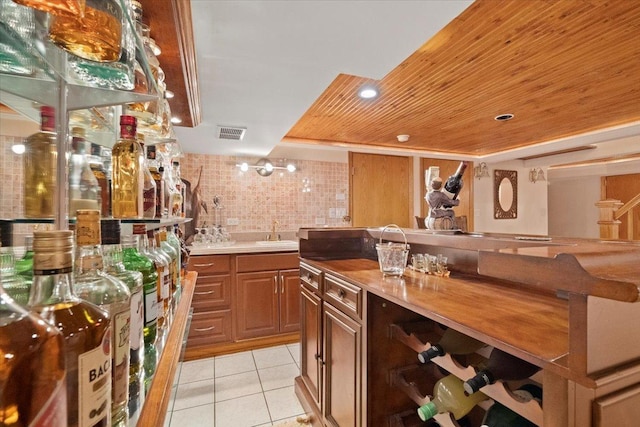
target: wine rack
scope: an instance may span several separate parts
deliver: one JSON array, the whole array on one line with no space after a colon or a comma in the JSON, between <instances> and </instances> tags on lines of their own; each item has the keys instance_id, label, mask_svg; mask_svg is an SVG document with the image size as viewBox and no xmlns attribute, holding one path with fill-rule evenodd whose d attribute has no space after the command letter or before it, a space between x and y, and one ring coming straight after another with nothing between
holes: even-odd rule
<instances>
[{"instance_id":1,"label":"wine rack","mask_svg":"<svg viewBox=\"0 0 640 427\"><path fill-rule=\"evenodd\" d=\"M508 384L499 381L493 384L484 387L480 390L490 398L500 403L539 426L543 426L543 410L539 403L534 400L522 402L512 393ZM423 342L415 332L408 332L406 328L399 324L390 324L390 331L391 337L418 353L431 347L430 342ZM464 366L448 354L434 358L430 361L464 381L473 377L478 372L471 366ZM419 405L423 405L429 401L428 397L424 397L417 388L415 384L405 378L406 370L392 370L392 383L406 394ZM436 420L440 424L442 417L435 416ZM441 424L444 427L457 424ZM443 419L443 423L451 420L449 415L449 420ZM449 414L438 414L441 416Z\"/></svg>"}]
</instances>

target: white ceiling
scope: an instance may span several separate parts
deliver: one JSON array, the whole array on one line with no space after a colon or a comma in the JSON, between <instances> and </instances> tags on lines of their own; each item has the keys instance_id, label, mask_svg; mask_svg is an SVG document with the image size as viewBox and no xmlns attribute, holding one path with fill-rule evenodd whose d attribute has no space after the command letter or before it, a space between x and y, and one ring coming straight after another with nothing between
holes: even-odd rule
<instances>
[{"instance_id":1,"label":"white ceiling","mask_svg":"<svg viewBox=\"0 0 640 427\"><path fill-rule=\"evenodd\" d=\"M473 2L468 0L251 0L222 1L218 0L191 0L203 122L195 128L175 127L183 152L258 158L262 157L338 161L346 161L346 149L280 143L281 139L340 72L379 80L399 64ZM600 132L553 143L553 149L544 145L515 152L499 154L483 160L496 162L588 143L593 143L640 134L640 123L627 127ZM217 125L247 128L243 141L220 140L216 136Z\"/></svg>"}]
</instances>

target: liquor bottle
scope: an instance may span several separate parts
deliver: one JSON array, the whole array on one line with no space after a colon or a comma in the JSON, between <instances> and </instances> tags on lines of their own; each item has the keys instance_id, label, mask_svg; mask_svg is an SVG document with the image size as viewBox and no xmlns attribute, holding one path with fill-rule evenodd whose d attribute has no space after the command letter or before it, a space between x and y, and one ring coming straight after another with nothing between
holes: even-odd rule
<instances>
[{"instance_id":1,"label":"liquor bottle","mask_svg":"<svg viewBox=\"0 0 640 427\"><path fill-rule=\"evenodd\" d=\"M29 136L25 141L24 166L24 215L28 218L49 218L54 216L56 203L55 199L57 167L57 155L55 125L55 112L53 108L48 106L41 106L41 131Z\"/></svg>"},{"instance_id":2,"label":"liquor bottle","mask_svg":"<svg viewBox=\"0 0 640 427\"><path fill-rule=\"evenodd\" d=\"M30 285L17 272L15 266L15 258L11 247L0 248L0 283L4 289L4 290L14 301L14 302L23 307L27 305L30 291Z\"/></svg>"},{"instance_id":3,"label":"liquor bottle","mask_svg":"<svg viewBox=\"0 0 640 427\"><path fill-rule=\"evenodd\" d=\"M152 219L156 217L156 208L157 204L156 201L157 189L155 180L151 173L145 156L144 155L143 166L143 172L144 176L143 187L143 217ZM137 138L140 144L143 154L144 152L144 134L137 133Z\"/></svg>"},{"instance_id":4,"label":"liquor bottle","mask_svg":"<svg viewBox=\"0 0 640 427\"><path fill-rule=\"evenodd\" d=\"M101 246L100 212L96 210L77 210L76 239L77 248L74 290L77 296L98 306L108 313L112 321L111 336L112 349L111 356L112 391L111 395L112 425L126 427L128 423L129 356L130 348L130 301L131 295L125 283L103 271L103 260Z\"/></svg>"},{"instance_id":5,"label":"liquor bottle","mask_svg":"<svg viewBox=\"0 0 640 427\"><path fill-rule=\"evenodd\" d=\"M10 0L0 0L0 73L16 74L21 75L31 75L35 72L34 61L30 53L30 41L35 39L35 20L34 11L28 7L22 6Z\"/></svg>"},{"instance_id":6,"label":"liquor bottle","mask_svg":"<svg viewBox=\"0 0 640 427\"><path fill-rule=\"evenodd\" d=\"M536 427L536 424L528 420L517 413L496 401L495 403L490 406L485 415L481 427ZM525 384L518 389L512 392L513 397L519 402L524 403L535 400L541 404L542 398L542 389L534 384Z\"/></svg>"},{"instance_id":7,"label":"liquor bottle","mask_svg":"<svg viewBox=\"0 0 640 427\"><path fill-rule=\"evenodd\" d=\"M437 344L432 345L430 348L418 354L418 358L421 363L428 363L432 358L442 356L448 353L454 355L461 355L473 353L484 346L484 343L457 331L455 329L449 328L444 333L442 337Z\"/></svg>"},{"instance_id":8,"label":"liquor bottle","mask_svg":"<svg viewBox=\"0 0 640 427\"><path fill-rule=\"evenodd\" d=\"M147 145L146 150L147 166L156 185L156 207L155 218L161 218L166 217L165 210L166 208L164 202L164 182L157 158L156 157L156 147L152 145Z\"/></svg>"},{"instance_id":9,"label":"liquor bottle","mask_svg":"<svg viewBox=\"0 0 640 427\"><path fill-rule=\"evenodd\" d=\"M0 352L2 359L0 366L0 426L67 426L66 379L64 340L61 332L38 315L30 313L13 301L0 284Z\"/></svg>"},{"instance_id":10,"label":"liquor bottle","mask_svg":"<svg viewBox=\"0 0 640 427\"><path fill-rule=\"evenodd\" d=\"M85 129L77 126L72 129L72 138L71 143L72 149L72 153L69 160L69 217L75 217L77 209L96 209L101 211L101 188L93 172L90 167L87 156L87 143L85 139Z\"/></svg>"},{"instance_id":11,"label":"liquor bottle","mask_svg":"<svg viewBox=\"0 0 640 427\"><path fill-rule=\"evenodd\" d=\"M183 202L181 193L177 188L174 181L174 176L172 171L173 167L167 167L163 172L163 179L165 182L165 204L168 210L168 217L179 217L180 215L182 203Z\"/></svg>"},{"instance_id":12,"label":"liquor bottle","mask_svg":"<svg viewBox=\"0 0 640 427\"><path fill-rule=\"evenodd\" d=\"M156 241L158 248L166 254L171 260L170 265L172 300L175 305L179 283L178 280L179 270L178 255L173 246L167 240L167 233L166 228L162 227L156 234Z\"/></svg>"},{"instance_id":13,"label":"liquor bottle","mask_svg":"<svg viewBox=\"0 0 640 427\"><path fill-rule=\"evenodd\" d=\"M464 382L464 387L465 393L470 394L475 393L483 387L499 380L521 380L529 377L537 372L541 368L494 347L490 355L485 368L481 370L473 377Z\"/></svg>"},{"instance_id":14,"label":"liquor bottle","mask_svg":"<svg viewBox=\"0 0 640 427\"><path fill-rule=\"evenodd\" d=\"M174 233L179 242L181 255L180 256L181 267L180 276L181 284L187 272L187 268L189 260L189 250L183 236L183 231L179 228L177 224L174 227Z\"/></svg>"},{"instance_id":15,"label":"liquor bottle","mask_svg":"<svg viewBox=\"0 0 640 427\"><path fill-rule=\"evenodd\" d=\"M173 300L172 285L172 280L171 257L159 247L160 243L154 235L153 231L147 231L147 237L148 245L146 249L149 252L153 254L158 261L157 268L160 264L162 267L161 273L159 272L162 276L161 295L159 299L162 299L164 307L163 307L166 324L170 324L172 319L172 304Z\"/></svg>"},{"instance_id":16,"label":"liquor bottle","mask_svg":"<svg viewBox=\"0 0 640 427\"><path fill-rule=\"evenodd\" d=\"M25 251L22 257L15 261L15 268L18 275L20 275L30 288L33 281L33 236L28 234L25 238Z\"/></svg>"},{"instance_id":17,"label":"liquor bottle","mask_svg":"<svg viewBox=\"0 0 640 427\"><path fill-rule=\"evenodd\" d=\"M67 415L69 427L99 426L106 427L111 425L111 320L107 312L95 305L78 298L73 291L73 231L34 231L34 279L29 300L29 307L58 329L64 336L64 352L67 371Z\"/></svg>"},{"instance_id":18,"label":"liquor bottle","mask_svg":"<svg viewBox=\"0 0 640 427\"><path fill-rule=\"evenodd\" d=\"M16 3L49 13L50 14L58 14L83 16L85 9L85 0L49 0L45 1L39 0L12 0Z\"/></svg>"},{"instance_id":19,"label":"liquor bottle","mask_svg":"<svg viewBox=\"0 0 640 427\"><path fill-rule=\"evenodd\" d=\"M173 164L173 174L172 178L176 189L180 194L180 204L179 208L176 208L176 213L174 216L184 217L184 209L185 191L185 187L182 181L179 161L173 161L172 166Z\"/></svg>"},{"instance_id":20,"label":"liquor bottle","mask_svg":"<svg viewBox=\"0 0 640 427\"><path fill-rule=\"evenodd\" d=\"M97 144L91 143L91 153L87 158L90 168L94 175L100 187L101 199L101 216L104 218L111 216L111 186L109 182L107 173L104 166L101 156L101 146Z\"/></svg>"},{"instance_id":21,"label":"liquor bottle","mask_svg":"<svg viewBox=\"0 0 640 427\"><path fill-rule=\"evenodd\" d=\"M458 167L455 173L448 178L444 185L444 189L451 195L452 200L456 200L463 186L463 182L462 177L469 163L463 160Z\"/></svg>"},{"instance_id":22,"label":"liquor bottle","mask_svg":"<svg viewBox=\"0 0 640 427\"><path fill-rule=\"evenodd\" d=\"M447 412L451 413L456 420L460 419L468 413L480 402L489 398L481 392L475 393L470 396L465 395L462 380L453 375L448 375L437 382L434 388L434 396L432 400L418 409L418 415L422 421L427 421L437 414Z\"/></svg>"},{"instance_id":23,"label":"liquor bottle","mask_svg":"<svg viewBox=\"0 0 640 427\"><path fill-rule=\"evenodd\" d=\"M120 127L121 137L112 148L112 217L117 218L143 218L143 201L142 186L144 181L143 160L143 155L140 145L135 138L136 132L136 121L135 117L124 115L120 117Z\"/></svg>"},{"instance_id":24,"label":"liquor bottle","mask_svg":"<svg viewBox=\"0 0 640 427\"><path fill-rule=\"evenodd\" d=\"M81 58L97 62L112 62L120 59L123 21L123 12L118 0L87 0L83 15L52 15L49 26L49 39L56 45Z\"/></svg>"},{"instance_id":25,"label":"liquor bottle","mask_svg":"<svg viewBox=\"0 0 640 427\"><path fill-rule=\"evenodd\" d=\"M144 380L145 390L147 390L152 381L157 363L157 351L155 345L157 337L157 315L158 311L157 304L157 273L151 260L139 252L139 236L135 234L130 236L122 236L123 256L124 265L127 270L136 271L140 272L143 277L143 284L144 324L143 328L144 346Z\"/></svg>"},{"instance_id":26,"label":"liquor bottle","mask_svg":"<svg viewBox=\"0 0 640 427\"><path fill-rule=\"evenodd\" d=\"M157 325L158 330L157 347L160 349L164 347L164 341L168 332L169 320L170 285L169 268L169 262L162 256L153 250L150 242L146 233L144 235L140 234L140 252L152 261L156 270L158 276L157 283L157 306L158 310ZM155 244L154 240L151 241Z\"/></svg>"},{"instance_id":27,"label":"liquor bottle","mask_svg":"<svg viewBox=\"0 0 640 427\"><path fill-rule=\"evenodd\" d=\"M175 230L177 227L177 225L167 227L167 241L173 248L177 255L177 259L176 263L177 267L176 274L176 288L180 291L183 265L182 262L182 246L180 240L176 234Z\"/></svg>"},{"instance_id":28,"label":"liquor bottle","mask_svg":"<svg viewBox=\"0 0 640 427\"><path fill-rule=\"evenodd\" d=\"M120 243L121 226L119 220L101 220L102 247L105 272L123 281L128 287L131 294L130 315L131 320L130 331L129 401L128 405L130 421L137 416L143 402L144 366L144 341L143 328L144 324L143 281L142 272L127 270L124 265L122 247Z\"/></svg>"}]
</instances>

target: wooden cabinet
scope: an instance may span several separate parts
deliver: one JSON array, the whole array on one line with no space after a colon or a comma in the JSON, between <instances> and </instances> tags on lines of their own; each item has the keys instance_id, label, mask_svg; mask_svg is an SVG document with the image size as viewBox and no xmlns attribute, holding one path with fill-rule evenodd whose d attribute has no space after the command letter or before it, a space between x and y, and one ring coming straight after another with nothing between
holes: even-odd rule
<instances>
[{"instance_id":1,"label":"wooden cabinet","mask_svg":"<svg viewBox=\"0 0 640 427\"><path fill-rule=\"evenodd\" d=\"M233 339L231 309L232 299L231 294L232 290L231 261L229 255L190 256L188 270L199 272L192 301L193 315L188 335L187 348L196 349L219 343L229 342Z\"/></svg>"},{"instance_id":2,"label":"wooden cabinet","mask_svg":"<svg viewBox=\"0 0 640 427\"><path fill-rule=\"evenodd\" d=\"M297 268L289 270L254 273L240 273L236 275L237 283L237 331L236 338L245 339L298 331L300 326L300 293L298 284L299 276Z\"/></svg>"},{"instance_id":3,"label":"wooden cabinet","mask_svg":"<svg viewBox=\"0 0 640 427\"><path fill-rule=\"evenodd\" d=\"M296 381L296 392L305 395L303 402L310 403L312 407L308 409L322 419L322 425L347 427L362 425L362 329L359 312L356 307L361 307L362 291L356 286L329 275L324 276L320 271L302 263L300 267L301 295L301 375Z\"/></svg>"}]
</instances>

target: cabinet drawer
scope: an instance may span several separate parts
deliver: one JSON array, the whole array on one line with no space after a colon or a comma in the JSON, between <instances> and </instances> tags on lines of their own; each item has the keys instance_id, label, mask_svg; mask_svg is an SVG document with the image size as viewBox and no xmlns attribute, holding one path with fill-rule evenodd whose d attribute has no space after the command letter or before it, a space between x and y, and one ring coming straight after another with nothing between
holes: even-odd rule
<instances>
[{"instance_id":1,"label":"cabinet drawer","mask_svg":"<svg viewBox=\"0 0 640 427\"><path fill-rule=\"evenodd\" d=\"M255 254L247 255L236 255L236 269L237 273L246 272L270 271L275 270L298 269L299 265L299 256L298 252L288 252L284 253Z\"/></svg>"},{"instance_id":2,"label":"cabinet drawer","mask_svg":"<svg viewBox=\"0 0 640 427\"><path fill-rule=\"evenodd\" d=\"M231 275L220 275L218 276L206 276L198 278L195 287L191 305L194 309L194 312L201 312L210 311L223 308L228 308L231 303Z\"/></svg>"},{"instance_id":3,"label":"cabinet drawer","mask_svg":"<svg viewBox=\"0 0 640 427\"><path fill-rule=\"evenodd\" d=\"M319 292L321 292L320 286L322 277L322 273L321 271L306 264L300 262L300 278L301 282L305 284L309 287L314 289Z\"/></svg>"},{"instance_id":4,"label":"cabinet drawer","mask_svg":"<svg viewBox=\"0 0 640 427\"><path fill-rule=\"evenodd\" d=\"M219 311L200 313L194 313L189 331L187 345L189 347L226 342L232 341L232 319L230 310L221 310Z\"/></svg>"},{"instance_id":5,"label":"cabinet drawer","mask_svg":"<svg viewBox=\"0 0 640 427\"><path fill-rule=\"evenodd\" d=\"M360 319L362 318L362 291L359 287L329 275L325 275L324 284L324 292L325 300L329 302L336 307L340 309L345 313Z\"/></svg>"},{"instance_id":6,"label":"cabinet drawer","mask_svg":"<svg viewBox=\"0 0 640 427\"><path fill-rule=\"evenodd\" d=\"M199 276L210 274L229 272L230 270L230 255L199 255L197 256L191 256L188 265L188 270L199 272Z\"/></svg>"}]
</instances>

